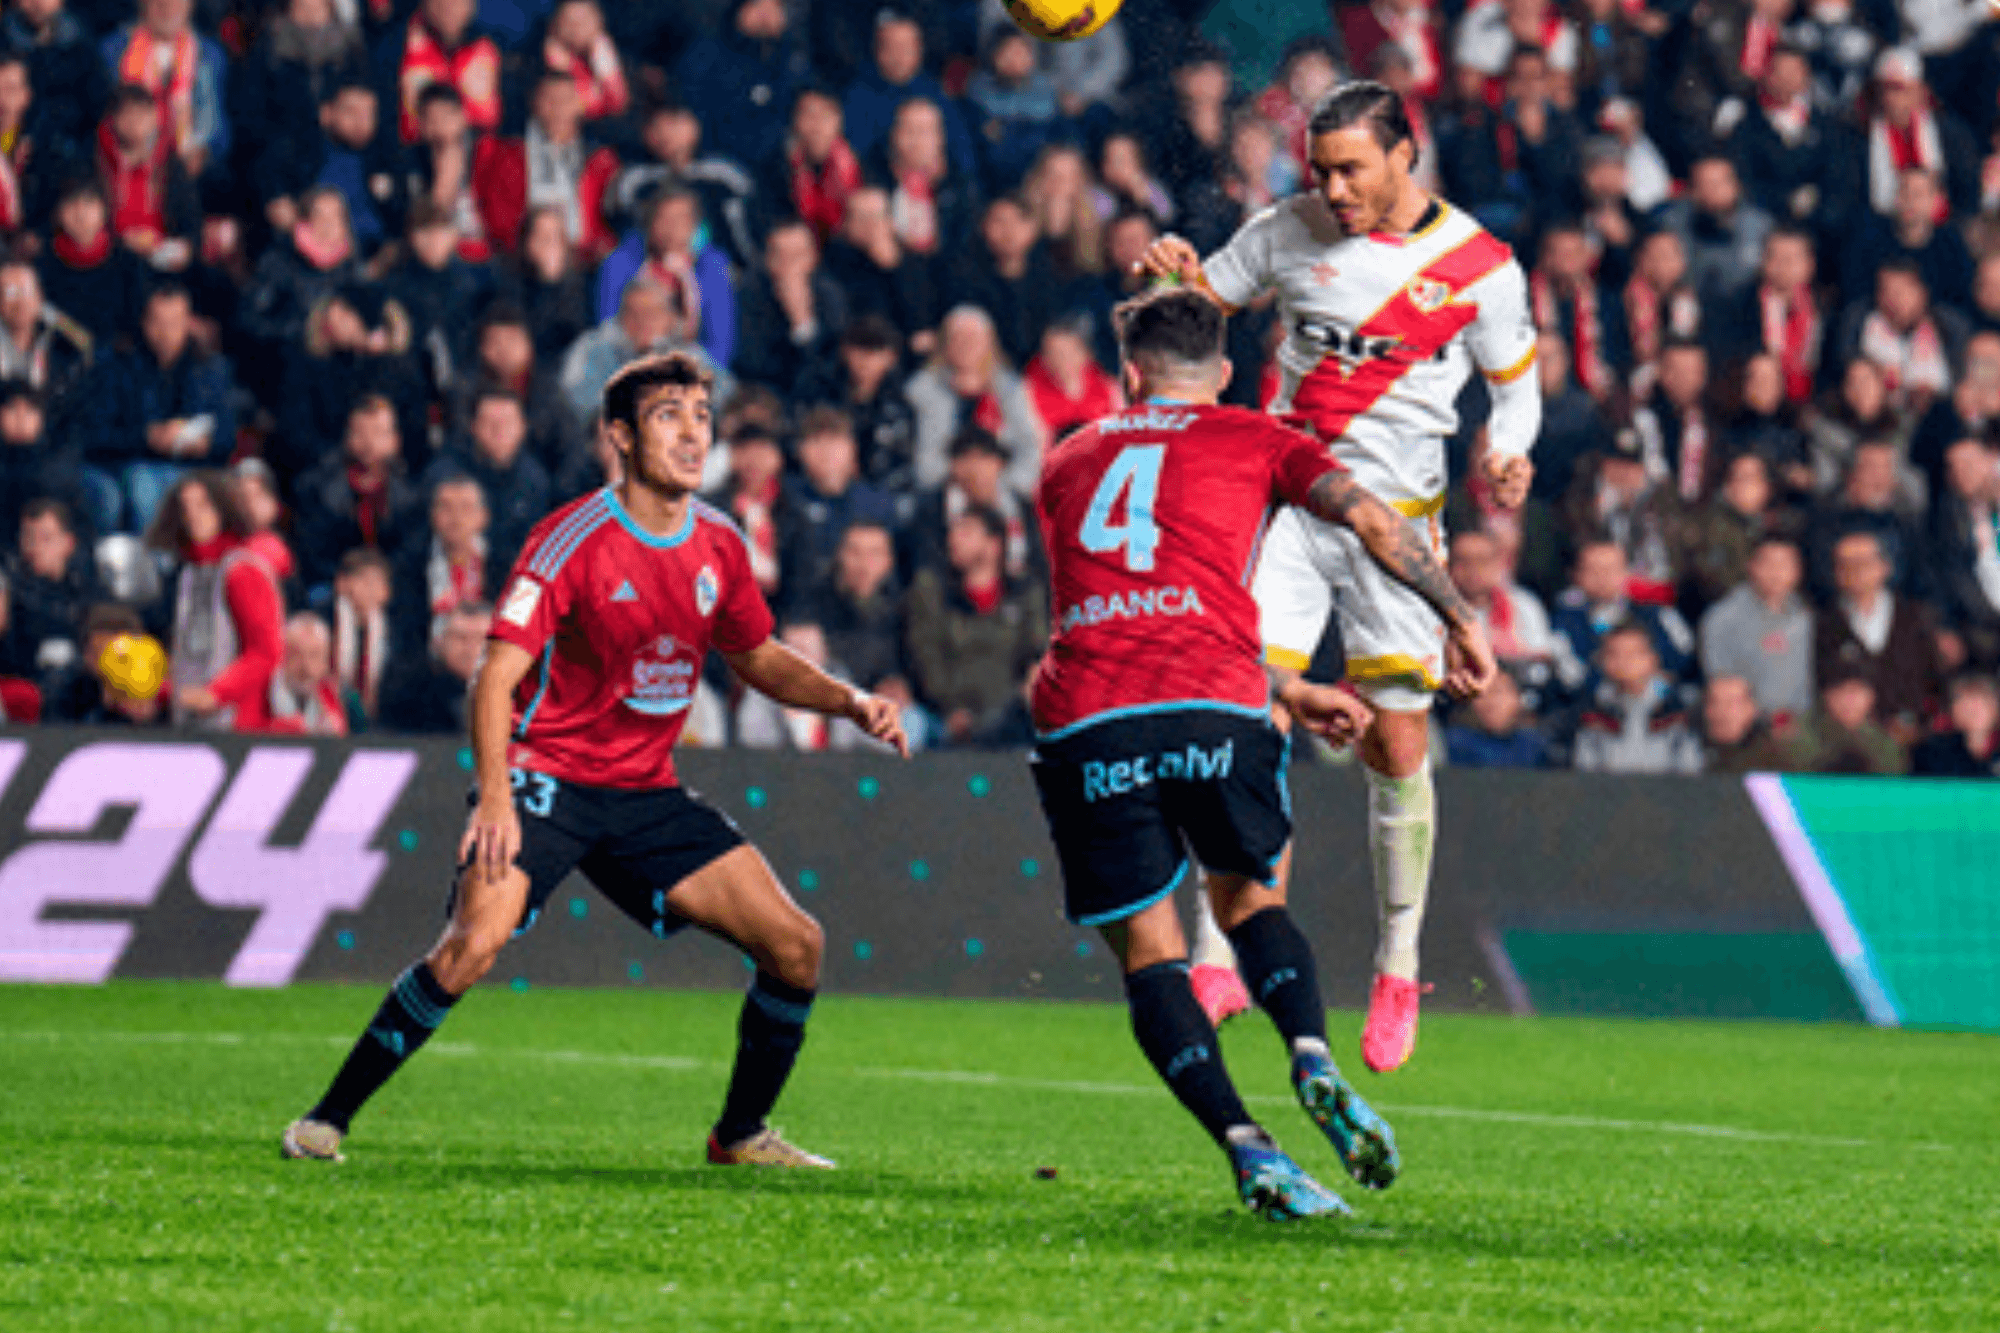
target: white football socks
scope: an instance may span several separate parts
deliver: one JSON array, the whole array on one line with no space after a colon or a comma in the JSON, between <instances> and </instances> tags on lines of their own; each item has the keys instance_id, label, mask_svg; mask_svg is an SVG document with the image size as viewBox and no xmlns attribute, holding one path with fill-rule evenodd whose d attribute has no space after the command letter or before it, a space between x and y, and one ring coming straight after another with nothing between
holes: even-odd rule
<instances>
[{"instance_id":1,"label":"white football socks","mask_svg":"<svg viewBox=\"0 0 2000 1333\"><path fill-rule=\"evenodd\" d=\"M1234 971L1236 967L1236 957L1232 946L1214 918L1208 894L1204 889L1196 891L1196 915L1194 939L1190 962L1194 966L1217 966Z\"/></svg>"},{"instance_id":2,"label":"white football socks","mask_svg":"<svg viewBox=\"0 0 2000 1333\"><path fill-rule=\"evenodd\" d=\"M1375 963L1376 971L1414 982L1418 974L1418 945L1428 897L1434 840L1435 804L1432 770L1428 755L1419 769L1411 776L1395 779L1365 768L1369 794L1368 829L1379 914L1379 936Z\"/></svg>"}]
</instances>

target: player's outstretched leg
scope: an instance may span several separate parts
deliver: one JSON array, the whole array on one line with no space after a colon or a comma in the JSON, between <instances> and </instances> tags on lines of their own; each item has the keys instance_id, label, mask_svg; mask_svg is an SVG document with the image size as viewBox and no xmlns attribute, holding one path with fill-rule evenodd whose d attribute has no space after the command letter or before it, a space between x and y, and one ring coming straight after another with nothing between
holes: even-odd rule
<instances>
[{"instance_id":1,"label":"player's outstretched leg","mask_svg":"<svg viewBox=\"0 0 2000 1333\"><path fill-rule=\"evenodd\" d=\"M1228 940L1216 922L1206 894L1197 893L1194 947L1191 956L1190 981L1197 999L1213 1025L1219 1028L1230 1019L1248 1010L1251 1002L1237 969L1236 956Z\"/></svg>"},{"instance_id":2,"label":"player's outstretched leg","mask_svg":"<svg viewBox=\"0 0 2000 1333\"><path fill-rule=\"evenodd\" d=\"M1292 1084L1303 1108L1329 1138L1351 1177L1366 1188L1387 1188L1401 1167L1392 1130L1341 1076L1326 1042L1325 1012L1310 945L1282 903L1270 905L1269 892L1241 877L1215 876L1210 879L1223 921L1235 922L1227 929L1250 993L1270 1017L1290 1056Z\"/></svg>"},{"instance_id":3,"label":"player's outstretched leg","mask_svg":"<svg viewBox=\"0 0 2000 1333\"><path fill-rule=\"evenodd\" d=\"M1364 1062L1375 1072L1393 1071L1407 1061L1415 1044L1419 1008L1418 947L1427 901L1435 836L1435 798L1432 771L1427 752L1428 715L1423 712L1382 711L1362 746L1369 795L1368 825L1373 875L1378 897L1379 935L1369 1013L1362 1040Z\"/></svg>"},{"instance_id":4,"label":"player's outstretched leg","mask_svg":"<svg viewBox=\"0 0 2000 1333\"><path fill-rule=\"evenodd\" d=\"M1290 1220L1311 1215L1348 1213L1347 1205L1292 1162L1247 1111L1227 1072L1215 1030L1195 997L1189 981L1184 942L1172 900L1166 898L1125 921L1104 928L1105 938L1126 967L1125 986L1134 1034L1147 1057L1179 1101L1204 1126L1231 1161L1240 1198L1250 1209L1271 1220Z\"/></svg>"},{"instance_id":5,"label":"player's outstretched leg","mask_svg":"<svg viewBox=\"0 0 2000 1333\"><path fill-rule=\"evenodd\" d=\"M759 1165L832 1169L836 1163L793 1145L765 1122L795 1066L816 992L823 949L822 928L788 896L756 849L744 844L709 863L676 886L666 898L676 913L731 940L750 954L758 967L739 1017L737 1054L722 1112L707 1141L707 1161L720 1165Z\"/></svg>"},{"instance_id":6,"label":"player's outstretched leg","mask_svg":"<svg viewBox=\"0 0 2000 1333\"><path fill-rule=\"evenodd\" d=\"M433 951L400 974L319 1102L285 1131L280 1144L285 1157L342 1161L341 1145L354 1115L434 1033L458 1000L488 970L520 920L530 887L527 875L512 869L498 882L486 882L474 868L462 872L449 925Z\"/></svg>"}]
</instances>

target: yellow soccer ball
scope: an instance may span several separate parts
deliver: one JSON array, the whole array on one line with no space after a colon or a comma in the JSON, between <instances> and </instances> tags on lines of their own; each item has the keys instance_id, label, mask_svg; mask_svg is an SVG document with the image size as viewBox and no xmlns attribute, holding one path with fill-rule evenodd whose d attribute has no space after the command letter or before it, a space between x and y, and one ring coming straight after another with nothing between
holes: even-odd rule
<instances>
[{"instance_id":1,"label":"yellow soccer ball","mask_svg":"<svg viewBox=\"0 0 2000 1333\"><path fill-rule=\"evenodd\" d=\"M1030 35L1042 41L1073 41L1096 34L1117 12L1123 0L1004 0L1005 7L1014 23Z\"/></svg>"}]
</instances>

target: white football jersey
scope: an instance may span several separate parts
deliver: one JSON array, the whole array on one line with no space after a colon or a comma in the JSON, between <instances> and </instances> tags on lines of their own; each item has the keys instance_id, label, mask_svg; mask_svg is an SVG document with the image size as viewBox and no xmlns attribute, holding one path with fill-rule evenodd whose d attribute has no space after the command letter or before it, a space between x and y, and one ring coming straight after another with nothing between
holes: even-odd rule
<instances>
[{"instance_id":1,"label":"white football jersey","mask_svg":"<svg viewBox=\"0 0 2000 1333\"><path fill-rule=\"evenodd\" d=\"M1366 488L1407 514L1434 512L1447 485L1444 440L1458 429L1455 401L1474 364L1497 386L1520 382L1533 364L1536 339L1523 272L1508 248L1467 215L1437 200L1414 231L1404 236L1346 235L1317 192L1285 199L1248 220L1224 248L1204 261L1205 276L1217 297L1239 309L1273 288L1285 334L1276 354L1282 381L1271 411L1305 418ZM1502 431L1497 410L1491 445L1497 452L1526 454L1539 423L1539 393L1534 393L1533 424Z\"/></svg>"}]
</instances>

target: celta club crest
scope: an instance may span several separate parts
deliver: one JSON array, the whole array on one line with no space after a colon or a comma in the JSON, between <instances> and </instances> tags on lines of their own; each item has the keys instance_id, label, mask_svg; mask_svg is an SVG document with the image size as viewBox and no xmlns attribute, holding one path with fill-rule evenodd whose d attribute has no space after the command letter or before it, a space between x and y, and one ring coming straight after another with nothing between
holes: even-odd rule
<instances>
[{"instance_id":1,"label":"celta club crest","mask_svg":"<svg viewBox=\"0 0 2000 1333\"><path fill-rule=\"evenodd\" d=\"M661 635L655 641L653 648L654 653L661 658L672 658L678 650L678 642L672 635Z\"/></svg>"},{"instance_id":2,"label":"celta club crest","mask_svg":"<svg viewBox=\"0 0 2000 1333\"><path fill-rule=\"evenodd\" d=\"M1449 301L1452 289L1446 284L1436 280L1418 277L1411 282L1408 288L1410 299L1419 311L1425 314L1434 313Z\"/></svg>"},{"instance_id":3,"label":"celta club crest","mask_svg":"<svg viewBox=\"0 0 2000 1333\"><path fill-rule=\"evenodd\" d=\"M706 617L713 611L719 598L719 584L716 574L711 566L704 565L697 574L694 585L696 603L699 614Z\"/></svg>"}]
</instances>

